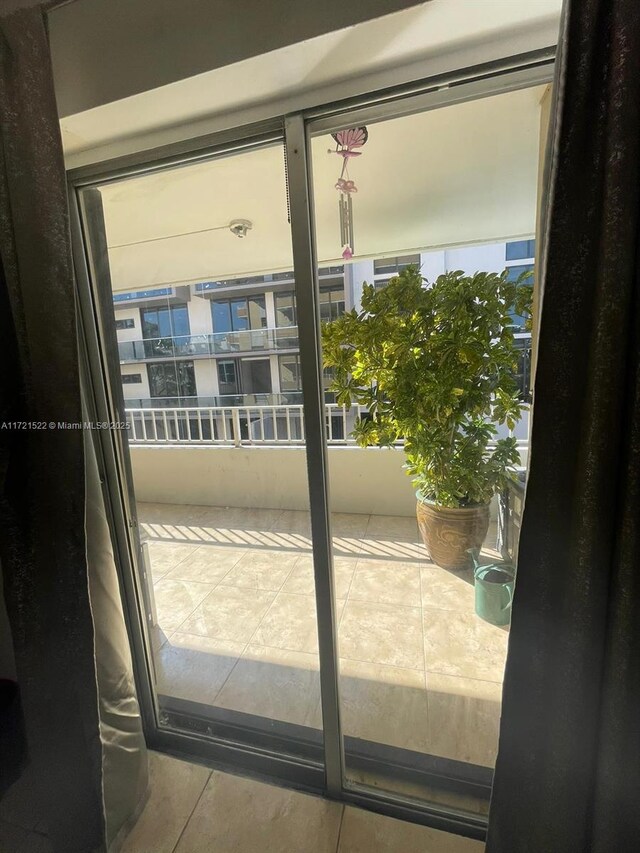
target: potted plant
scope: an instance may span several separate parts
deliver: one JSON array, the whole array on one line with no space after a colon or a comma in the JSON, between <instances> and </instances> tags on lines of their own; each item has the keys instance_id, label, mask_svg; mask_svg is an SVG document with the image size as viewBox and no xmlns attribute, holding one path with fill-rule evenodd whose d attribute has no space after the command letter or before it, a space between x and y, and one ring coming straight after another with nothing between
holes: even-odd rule
<instances>
[{"instance_id":1,"label":"potted plant","mask_svg":"<svg viewBox=\"0 0 640 853\"><path fill-rule=\"evenodd\" d=\"M364 284L361 311L352 310L322 328L324 365L333 369L332 389L339 404L349 407L354 401L366 408L368 413L356 421L353 434L360 446L391 446L403 440L407 471L417 488L417 515L421 534L433 561L444 568L459 569L470 567L469 548L481 548L489 525L489 502L496 491L504 488L520 461L515 438L497 438L497 425L506 423L511 430L521 415L523 405L514 375L519 354L514 342L513 315L529 316L532 290L525 282L526 273L516 281L509 281L507 274L448 272L429 284L415 267L408 267L377 292L372 285Z\"/></svg>"}]
</instances>

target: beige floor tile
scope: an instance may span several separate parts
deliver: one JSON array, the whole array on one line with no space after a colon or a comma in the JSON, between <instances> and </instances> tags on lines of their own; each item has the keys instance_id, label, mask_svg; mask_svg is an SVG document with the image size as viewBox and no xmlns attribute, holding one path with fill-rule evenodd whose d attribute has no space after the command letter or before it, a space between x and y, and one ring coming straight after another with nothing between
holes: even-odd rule
<instances>
[{"instance_id":1,"label":"beige floor tile","mask_svg":"<svg viewBox=\"0 0 640 853\"><path fill-rule=\"evenodd\" d=\"M423 636L421 622L421 610L417 608L347 600L339 628L339 654L343 658L414 669L424 670Z\"/></svg>"},{"instance_id":2,"label":"beige floor tile","mask_svg":"<svg viewBox=\"0 0 640 853\"><path fill-rule=\"evenodd\" d=\"M183 624L181 632L242 642L248 642L274 599L275 593L236 587L219 585Z\"/></svg>"},{"instance_id":3,"label":"beige floor tile","mask_svg":"<svg viewBox=\"0 0 640 853\"><path fill-rule=\"evenodd\" d=\"M340 659L340 689L342 721L345 734L379 743L429 753L429 737L425 675L422 671Z\"/></svg>"},{"instance_id":4,"label":"beige floor tile","mask_svg":"<svg viewBox=\"0 0 640 853\"><path fill-rule=\"evenodd\" d=\"M174 633L163 646L156 658L157 686L158 693L182 699L208 704L212 704L245 648L246 644L182 633Z\"/></svg>"},{"instance_id":5,"label":"beige floor tile","mask_svg":"<svg viewBox=\"0 0 640 853\"><path fill-rule=\"evenodd\" d=\"M235 515L233 519L236 527L252 530L258 530L265 531L271 528L281 514L281 510L269 508L241 508L234 508Z\"/></svg>"},{"instance_id":6,"label":"beige floor tile","mask_svg":"<svg viewBox=\"0 0 640 853\"><path fill-rule=\"evenodd\" d=\"M150 795L144 810L125 841L121 853L172 853L179 838L210 776L210 771L203 767L178 760L165 755L149 753L150 781Z\"/></svg>"},{"instance_id":7,"label":"beige floor tile","mask_svg":"<svg viewBox=\"0 0 640 853\"><path fill-rule=\"evenodd\" d=\"M150 540L146 544L152 576L155 581L177 566L184 560L193 555L200 547L199 543L182 543L167 541Z\"/></svg>"},{"instance_id":8,"label":"beige floor tile","mask_svg":"<svg viewBox=\"0 0 640 853\"><path fill-rule=\"evenodd\" d=\"M216 584L223 580L245 554L245 550L226 546L202 545L193 553L168 572L165 579L176 579Z\"/></svg>"},{"instance_id":9,"label":"beige floor tile","mask_svg":"<svg viewBox=\"0 0 640 853\"><path fill-rule=\"evenodd\" d=\"M166 524L175 525L182 516L183 512L182 506L177 504L154 503L148 502L137 502L136 507L138 522L146 524Z\"/></svg>"},{"instance_id":10,"label":"beige floor tile","mask_svg":"<svg viewBox=\"0 0 640 853\"><path fill-rule=\"evenodd\" d=\"M293 791L214 771L176 849L176 853L334 853L337 847L342 809L341 805Z\"/></svg>"},{"instance_id":11,"label":"beige floor tile","mask_svg":"<svg viewBox=\"0 0 640 853\"><path fill-rule=\"evenodd\" d=\"M382 559L376 560L365 559L358 561L349 592L349 600L396 604L414 607L421 607L420 576L419 564L405 563Z\"/></svg>"},{"instance_id":12,"label":"beige floor tile","mask_svg":"<svg viewBox=\"0 0 640 853\"><path fill-rule=\"evenodd\" d=\"M154 593L159 627L168 635L176 631L187 618L214 588L214 584L209 584L177 580L161 579L154 584Z\"/></svg>"},{"instance_id":13,"label":"beige floor tile","mask_svg":"<svg viewBox=\"0 0 640 853\"><path fill-rule=\"evenodd\" d=\"M366 538L379 538L385 540L395 540L399 542L422 543L418 529L416 517L371 515L369 521L365 535Z\"/></svg>"},{"instance_id":14,"label":"beige floor tile","mask_svg":"<svg viewBox=\"0 0 640 853\"><path fill-rule=\"evenodd\" d=\"M334 537L351 537L360 538L364 537L369 521L369 515L363 514L335 513L331 513L331 532Z\"/></svg>"},{"instance_id":15,"label":"beige floor tile","mask_svg":"<svg viewBox=\"0 0 640 853\"><path fill-rule=\"evenodd\" d=\"M256 715L275 720L321 728L319 662L317 655L249 644L216 699L215 704L219 707Z\"/></svg>"},{"instance_id":16,"label":"beige floor tile","mask_svg":"<svg viewBox=\"0 0 640 853\"><path fill-rule=\"evenodd\" d=\"M507 648L508 633L500 628L486 623L473 613L431 608L424 608L423 612L425 643L425 664L427 671L497 682L502 682Z\"/></svg>"},{"instance_id":17,"label":"beige floor tile","mask_svg":"<svg viewBox=\"0 0 640 853\"><path fill-rule=\"evenodd\" d=\"M296 563L282 590L282 591L296 594L315 595L313 560L312 556L302 556ZM356 559L334 558L334 567L336 590L336 599L346 599L356 566Z\"/></svg>"},{"instance_id":18,"label":"beige floor tile","mask_svg":"<svg viewBox=\"0 0 640 853\"><path fill-rule=\"evenodd\" d=\"M271 607L251 639L251 643L280 649L311 653L317 653L318 649L316 606L315 596L295 595L281 592L276 597Z\"/></svg>"},{"instance_id":19,"label":"beige floor tile","mask_svg":"<svg viewBox=\"0 0 640 853\"><path fill-rule=\"evenodd\" d=\"M304 537L310 537L311 533L310 515L307 510L282 510L270 528L273 531L287 532L301 535Z\"/></svg>"},{"instance_id":20,"label":"beige floor tile","mask_svg":"<svg viewBox=\"0 0 640 853\"><path fill-rule=\"evenodd\" d=\"M501 685L493 682L444 675L428 672L426 678L427 684L429 737L432 754L491 767L495 765L498 743L502 689Z\"/></svg>"},{"instance_id":21,"label":"beige floor tile","mask_svg":"<svg viewBox=\"0 0 640 853\"><path fill-rule=\"evenodd\" d=\"M299 552L252 550L245 553L225 578L224 583L233 586L276 591L281 589L299 558Z\"/></svg>"},{"instance_id":22,"label":"beige floor tile","mask_svg":"<svg viewBox=\"0 0 640 853\"><path fill-rule=\"evenodd\" d=\"M423 606L446 610L459 610L473 613L475 606L475 596L473 571L451 572L441 568L432 565L421 567L421 575L422 597Z\"/></svg>"},{"instance_id":23,"label":"beige floor tile","mask_svg":"<svg viewBox=\"0 0 640 853\"><path fill-rule=\"evenodd\" d=\"M483 853L484 843L449 834L427 827L417 825L347 806L343 818L338 853Z\"/></svg>"}]
</instances>

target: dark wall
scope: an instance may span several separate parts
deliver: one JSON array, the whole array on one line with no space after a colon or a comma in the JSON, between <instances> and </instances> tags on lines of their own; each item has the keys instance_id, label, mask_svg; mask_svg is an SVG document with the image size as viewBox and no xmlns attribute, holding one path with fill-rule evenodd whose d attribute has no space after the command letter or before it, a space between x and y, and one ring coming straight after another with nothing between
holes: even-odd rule
<instances>
[{"instance_id":1,"label":"dark wall","mask_svg":"<svg viewBox=\"0 0 640 853\"><path fill-rule=\"evenodd\" d=\"M50 36L59 113L61 117L79 112L329 32L419 4L415 0L255 0L77 0L52 11L49 16Z\"/></svg>"}]
</instances>

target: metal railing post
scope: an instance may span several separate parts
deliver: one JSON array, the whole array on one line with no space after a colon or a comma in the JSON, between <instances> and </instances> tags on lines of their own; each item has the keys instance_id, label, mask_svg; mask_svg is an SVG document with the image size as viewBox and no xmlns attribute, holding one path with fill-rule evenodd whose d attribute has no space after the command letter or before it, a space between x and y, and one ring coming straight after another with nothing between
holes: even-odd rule
<instances>
[{"instance_id":1,"label":"metal railing post","mask_svg":"<svg viewBox=\"0 0 640 853\"><path fill-rule=\"evenodd\" d=\"M241 429L240 422L239 409L235 407L231 409L232 419L232 424L233 444L237 447L241 447Z\"/></svg>"}]
</instances>

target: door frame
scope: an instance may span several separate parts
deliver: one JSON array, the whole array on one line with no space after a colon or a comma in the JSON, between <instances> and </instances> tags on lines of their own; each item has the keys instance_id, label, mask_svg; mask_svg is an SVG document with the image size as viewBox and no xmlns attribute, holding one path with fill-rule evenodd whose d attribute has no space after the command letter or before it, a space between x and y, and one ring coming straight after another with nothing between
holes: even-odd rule
<instances>
[{"instance_id":1,"label":"door frame","mask_svg":"<svg viewBox=\"0 0 640 853\"><path fill-rule=\"evenodd\" d=\"M126 443L118 431L99 430L98 434L115 551L146 739L151 748L189 756L223 767L266 776L292 786L396 817L479 839L486 837L487 817L349 783L345 777L344 746L341 727L327 452L320 342L319 284L317 272L309 141L311 133L428 110L550 82L556 49L549 48L397 87L268 121L220 132L70 171L68 176L72 239L77 284L79 317L91 387L93 415L97 421L125 421L124 407L110 288L96 286L110 279L98 185L277 143L285 145L291 209L291 228L306 438L314 564L324 740L322 757L294 757L276 748L268 739L239 742L224 734L216 738L164 728L152 684L151 633L145 617L144 570L139 548L132 475Z\"/></svg>"}]
</instances>

